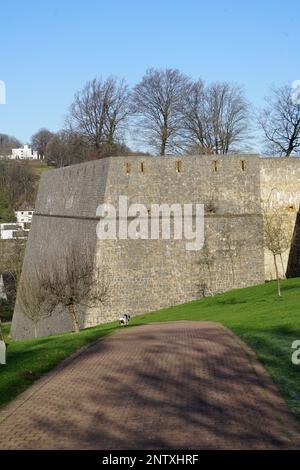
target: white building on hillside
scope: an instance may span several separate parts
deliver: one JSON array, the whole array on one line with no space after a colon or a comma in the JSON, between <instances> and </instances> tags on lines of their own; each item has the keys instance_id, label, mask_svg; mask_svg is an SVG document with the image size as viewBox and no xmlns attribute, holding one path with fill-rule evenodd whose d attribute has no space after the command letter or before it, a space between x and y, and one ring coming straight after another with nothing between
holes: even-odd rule
<instances>
[{"instance_id":1,"label":"white building on hillside","mask_svg":"<svg viewBox=\"0 0 300 470\"><path fill-rule=\"evenodd\" d=\"M21 239L27 239L31 227L32 217L35 210L26 204L20 207L15 211L15 215L17 220L17 222L8 223L4 223L0 224L0 239L4 240Z\"/></svg>"},{"instance_id":2,"label":"white building on hillside","mask_svg":"<svg viewBox=\"0 0 300 470\"><path fill-rule=\"evenodd\" d=\"M19 210L15 211L15 215L17 220L17 223L31 223L33 214L33 209L27 208L26 210L21 208Z\"/></svg>"},{"instance_id":3,"label":"white building on hillside","mask_svg":"<svg viewBox=\"0 0 300 470\"><path fill-rule=\"evenodd\" d=\"M4 240L21 239L27 239L30 228L24 224L16 223L2 223L4 224L0 224L0 239Z\"/></svg>"},{"instance_id":4,"label":"white building on hillside","mask_svg":"<svg viewBox=\"0 0 300 470\"><path fill-rule=\"evenodd\" d=\"M37 151L33 151L30 146L26 145L24 145L24 148L12 149L12 152L11 156L9 156L10 159L19 160L38 160L39 158L38 153Z\"/></svg>"}]
</instances>

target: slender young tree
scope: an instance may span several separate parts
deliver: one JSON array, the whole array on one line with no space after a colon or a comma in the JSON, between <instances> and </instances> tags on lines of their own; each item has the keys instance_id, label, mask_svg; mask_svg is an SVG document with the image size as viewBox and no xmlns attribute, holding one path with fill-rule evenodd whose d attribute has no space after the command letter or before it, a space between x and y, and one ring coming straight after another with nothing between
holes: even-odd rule
<instances>
[{"instance_id":1,"label":"slender young tree","mask_svg":"<svg viewBox=\"0 0 300 470\"><path fill-rule=\"evenodd\" d=\"M265 247L272 253L273 257L275 271L277 283L277 287L278 295L281 296L281 291L280 276L278 267L277 256L282 260L282 254L290 247L291 239L284 214L280 208L270 204L263 206L264 232L264 239Z\"/></svg>"}]
</instances>

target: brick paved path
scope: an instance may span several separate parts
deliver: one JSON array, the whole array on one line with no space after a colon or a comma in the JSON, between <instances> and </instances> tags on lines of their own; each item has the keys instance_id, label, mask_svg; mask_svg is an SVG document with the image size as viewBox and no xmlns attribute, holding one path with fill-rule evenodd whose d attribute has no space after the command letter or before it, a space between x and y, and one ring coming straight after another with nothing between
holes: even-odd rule
<instances>
[{"instance_id":1,"label":"brick paved path","mask_svg":"<svg viewBox=\"0 0 300 470\"><path fill-rule=\"evenodd\" d=\"M217 324L208 322L175 322L122 329L112 336L99 341L73 357L37 383L1 412L1 416L5 418L0 425L0 449L108 449L191 448L200 449L249 448L283 448L300 447L299 430L268 376L255 359L254 354L245 347L241 341L225 328Z\"/></svg>"}]
</instances>

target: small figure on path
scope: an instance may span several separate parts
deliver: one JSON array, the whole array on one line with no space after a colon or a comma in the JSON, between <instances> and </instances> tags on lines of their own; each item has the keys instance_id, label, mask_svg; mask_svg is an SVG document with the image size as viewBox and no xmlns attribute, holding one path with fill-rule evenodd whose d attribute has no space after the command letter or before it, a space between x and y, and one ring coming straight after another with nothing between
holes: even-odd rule
<instances>
[{"instance_id":1,"label":"small figure on path","mask_svg":"<svg viewBox=\"0 0 300 470\"><path fill-rule=\"evenodd\" d=\"M130 318L130 315L125 313L124 315L123 313L123 316L119 318L119 324L125 326L127 326L129 322Z\"/></svg>"}]
</instances>

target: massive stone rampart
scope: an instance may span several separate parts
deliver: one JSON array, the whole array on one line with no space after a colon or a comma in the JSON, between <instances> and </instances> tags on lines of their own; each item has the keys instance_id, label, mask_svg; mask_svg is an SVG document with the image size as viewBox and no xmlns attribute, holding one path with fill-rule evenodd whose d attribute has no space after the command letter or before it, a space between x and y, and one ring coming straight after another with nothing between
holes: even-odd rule
<instances>
[{"instance_id":1,"label":"massive stone rampart","mask_svg":"<svg viewBox=\"0 0 300 470\"><path fill-rule=\"evenodd\" d=\"M286 163L277 159L266 160L254 155L219 156L152 157L113 157L47 172L42 176L31 230L27 246L22 275L28 277L32 268L62 260L69 245L78 246L78 257L83 242L93 251L95 262L101 266L108 280L108 294L105 302L97 308L80 309L81 326L86 327L116 319L123 312L134 315L174 305L198 298L203 294L210 294L261 283L268 277L272 277L272 270L266 255L263 245L263 222L261 208L262 197L266 197L274 186L284 204L293 205L293 219L298 210L300 195L300 162ZM109 203L118 206L118 198L122 195L128 197L128 204L143 203L150 209L151 204L205 204L205 247L199 251L186 251L186 240L130 240L99 240L96 235L96 229L99 219L96 215L98 204ZM49 318L41 321L38 330L40 336L71 330L71 324L66 312L59 310ZM18 339L34 336L32 322L24 316L17 299L11 335ZM288 183L291 172L292 186Z\"/></svg>"}]
</instances>

